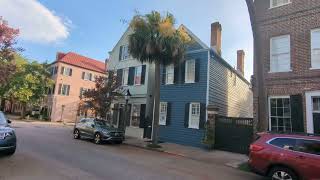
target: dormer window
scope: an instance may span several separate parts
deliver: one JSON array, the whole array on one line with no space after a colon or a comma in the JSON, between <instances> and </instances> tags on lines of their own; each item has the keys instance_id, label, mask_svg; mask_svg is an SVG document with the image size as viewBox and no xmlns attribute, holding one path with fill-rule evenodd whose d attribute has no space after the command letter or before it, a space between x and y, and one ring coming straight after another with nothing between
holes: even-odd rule
<instances>
[{"instance_id":1,"label":"dormer window","mask_svg":"<svg viewBox=\"0 0 320 180\"><path fill-rule=\"evenodd\" d=\"M290 2L291 4L291 0L270 0L270 8L273 8L289 4Z\"/></svg>"},{"instance_id":2,"label":"dormer window","mask_svg":"<svg viewBox=\"0 0 320 180\"><path fill-rule=\"evenodd\" d=\"M121 60L125 60L129 58L129 52L128 45L122 45L124 46L120 46L119 57L120 62Z\"/></svg>"}]
</instances>

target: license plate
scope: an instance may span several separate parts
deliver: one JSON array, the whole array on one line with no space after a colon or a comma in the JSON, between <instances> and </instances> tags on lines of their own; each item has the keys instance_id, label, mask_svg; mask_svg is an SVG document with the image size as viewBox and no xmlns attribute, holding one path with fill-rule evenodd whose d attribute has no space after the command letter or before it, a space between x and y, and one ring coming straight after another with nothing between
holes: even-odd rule
<instances>
[{"instance_id":1,"label":"license plate","mask_svg":"<svg viewBox=\"0 0 320 180\"><path fill-rule=\"evenodd\" d=\"M5 138L5 134L4 133L0 133L0 139L4 139Z\"/></svg>"}]
</instances>

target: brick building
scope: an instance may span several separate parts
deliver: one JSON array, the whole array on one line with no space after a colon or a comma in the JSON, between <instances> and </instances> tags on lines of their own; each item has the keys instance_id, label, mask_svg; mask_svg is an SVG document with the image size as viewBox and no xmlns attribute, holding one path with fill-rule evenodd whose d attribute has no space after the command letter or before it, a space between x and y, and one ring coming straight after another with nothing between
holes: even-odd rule
<instances>
[{"instance_id":1,"label":"brick building","mask_svg":"<svg viewBox=\"0 0 320 180\"><path fill-rule=\"evenodd\" d=\"M45 99L44 107L47 109L48 115L52 121L74 122L80 112L79 111L80 97L85 90L95 88L95 78L99 76L104 76L106 71L106 67L104 62L99 61L86 57L80 55L72 52L67 53L57 53L57 57L55 61L50 65L50 72L53 79L55 83L53 87L49 91L49 95ZM89 112L88 116L94 115Z\"/></svg>"},{"instance_id":2,"label":"brick building","mask_svg":"<svg viewBox=\"0 0 320 180\"><path fill-rule=\"evenodd\" d=\"M256 36L255 46L257 54L253 79L254 88L254 115L264 127L261 130L286 131L316 133L320 133L320 0L254 0ZM262 78L263 82L259 82Z\"/></svg>"}]
</instances>

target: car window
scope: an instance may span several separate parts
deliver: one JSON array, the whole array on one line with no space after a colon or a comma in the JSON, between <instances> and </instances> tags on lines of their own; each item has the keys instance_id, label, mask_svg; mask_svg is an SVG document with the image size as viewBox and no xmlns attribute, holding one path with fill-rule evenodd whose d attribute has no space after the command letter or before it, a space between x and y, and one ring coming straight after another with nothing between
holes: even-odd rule
<instances>
[{"instance_id":1,"label":"car window","mask_svg":"<svg viewBox=\"0 0 320 180\"><path fill-rule=\"evenodd\" d=\"M5 116L1 111L0 113L0 124L7 124L7 120Z\"/></svg>"},{"instance_id":2,"label":"car window","mask_svg":"<svg viewBox=\"0 0 320 180\"><path fill-rule=\"evenodd\" d=\"M269 142L269 144L282 148L287 149L294 149L294 148L296 145L296 139L286 138L277 138Z\"/></svg>"},{"instance_id":3,"label":"car window","mask_svg":"<svg viewBox=\"0 0 320 180\"><path fill-rule=\"evenodd\" d=\"M85 123L86 121L86 119L84 118L80 120L80 123Z\"/></svg>"},{"instance_id":4,"label":"car window","mask_svg":"<svg viewBox=\"0 0 320 180\"><path fill-rule=\"evenodd\" d=\"M93 119L87 119L85 124L87 125L85 126L91 127L94 123Z\"/></svg>"},{"instance_id":5,"label":"car window","mask_svg":"<svg viewBox=\"0 0 320 180\"><path fill-rule=\"evenodd\" d=\"M298 151L311 154L320 155L320 141L310 140L306 140L302 139L304 140L298 140L297 147L297 151Z\"/></svg>"}]
</instances>

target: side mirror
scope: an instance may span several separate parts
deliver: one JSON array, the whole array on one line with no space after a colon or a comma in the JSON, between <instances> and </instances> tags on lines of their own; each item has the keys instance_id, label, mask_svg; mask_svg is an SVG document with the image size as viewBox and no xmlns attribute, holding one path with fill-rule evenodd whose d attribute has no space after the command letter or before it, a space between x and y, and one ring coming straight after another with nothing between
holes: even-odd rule
<instances>
[{"instance_id":1,"label":"side mirror","mask_svg":"<svg viewBox=\"0 0 320 180\"><path fill-rule=\"evenodd\" d=\"M8 119L7 121L9 125L10 123L11 125L12 121Z\"/></svg>"}]
</instances>

